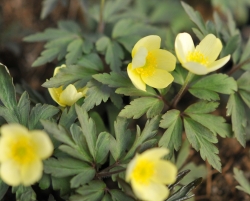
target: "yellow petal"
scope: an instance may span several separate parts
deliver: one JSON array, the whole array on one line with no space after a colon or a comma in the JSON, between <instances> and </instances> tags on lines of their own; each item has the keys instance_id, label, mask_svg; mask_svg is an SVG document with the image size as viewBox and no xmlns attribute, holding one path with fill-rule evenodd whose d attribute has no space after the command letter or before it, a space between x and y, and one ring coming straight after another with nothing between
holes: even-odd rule
<instances>
[{"instance_id":1,"label":"yellow petal","mask_svg":"<svg viewBox=\"0 0 250 201\"><path fill-rule=\"evenodd\" d=\"M53 145L48 135L43 131L37 130L32 130L34 131L30 131L31 135L31 139L34 145L35 151L36 151L36 155L41 159L45 159L52 155L53 151Z\"/></svg>"},{"instance_id":2,"label":"yellow petal","mask_svg":"<svg viewBox=\"0 0 250 201\"><path fill-rule=\"evenodd\" d=\"M156 58L157 64L157 68L163 69L169 71L173 71L175 69L176 61L176 57L171 53L165 50L159 49L151 51L152 56Z\"/></svg>"},{"instance_id":3,"label":"yellow petal","mask_svg":"<svg viewBox=\"0 0 250 201\"><path fill-rule=\"evenodd\" d=\"M220 40L221 39L216 38L213 34L208 34L200 43L196 48L196 50L203 54L204 56L208 58L209 64L212 62L214 62L219 55L222 49L222 44Z\"/></svg>"},{"instance_id":4,"label":"yellow petal","mask_svg":"<svg viewBox=\"0 0 250 201\"><path fill-rule=\"evenodd\" d=\"M185 68L189 71L193 73L194 74L200 75L204 75L208 73L208 69L207 67L200 64L201 63L191 62L186 62L188 63L184 63L183 66Z\"/></svg>"},{"instance_id":5,"label":"yellow petal","mask_svg":"<svg viewBox=\"0 0 250 201\"><path fill-rule=\"evenodd\" d=\"M1 164L0 170L1 178L5 183L12 186L16 186L20 184L21 182L21 178L19 166L13 161L11 160L9 160Z\"/></svg>"},{"instance_id":6,"label":"yellow petal","mask_svg":"<svg viewBox=\"0 0 250 201\"><path fill-rule=\"evenodd\" d=\"M131 180L131 176L134 169L138 160L137 159L137 154L129 163L126 170L126 181L129 182Z\"/></svg>"},{"instance_id":7,"label":"yellow petal","mask_svg":"<svg viewBox=\"0 0 250 201\"><path fill-rule=\"evenodd\" d=\"M186 62L186 58L189 52L193 52L195 48L194 45L193 41L190 35L191 34L185 33L181 33L177 35L175 42L175 50L177 57L181 64Z\"/></svg>"},{"instance_id":8,"label":"yellow petal","mask_svg":"<svg viewBox=\"0 0 250 201\"><path fill-rule=\"evenodd\" d=\"M38 159L33 161L31 162L33 163L26 164L21 167L21 181L23 185L28 186L33 184L39 180L42 176L43 170L43 166L42 162Z\"/></svg>"},{"instance_id":9,"label":"yellow petal","mask_svg":"<svg viewBox=\"0 0 250 201\"><path fill-rule=\"evenodd\" d=\"M10 154L9 156L10 150L9 152L12 140L12 138L7 136L3 137L1 137L0 140L0 161L1 163L6 161L10 159Z\"/></svg>"},{"instance_id":10,"label":"yellow petal","mask_svg":"<svg viewBox=\"0 0 250 201\"><path fill-rule=\"evenodd\" d=\"M150 35L148 36L147 36L141 39L137 42L133 48L132 53L132 58L134 58L134 57L137 53L140 47L144 47L145 48L149 51L156 50L154 49L158 49L160 48L161 38L159 36L155 35Z\"/></svg>"},{"instance_id":11,"label":"yellow petal","mask_svg":"<svg viewBox=\"0 0 250 201\"><path fill-rule=\"evenodd\" d=\"M174 79L172 75L167 71L162 69L155 69L155 73L154 71L153 75L149 76L142 75L141 77L143 81L144 82L148 85L155 88L159 88L159 89L167 87L168 85L172 83Z\"/></svg>"},{"instance_id":12,"label":"yellow petal","mask_svg":"<svg viewBox=\"0 0 250 201\"><path fill-rule=\"evenodd\" d=\"M171 162L164 160L158 160L156 161L155 162L155 174L153 178L152 179L154 182L166 184L171 184L175 182L177 174L177 170L176 166L171 163Z\"/></svg>"},{"instance_id":13,"label":"yellow petal","mask_svg":"<svg viewBox=\"0 0 250 201\"><path fill-rule=\"evenodd\" d=\"M65 107L66 105L61 103L60 101L60 97L59 99L61 92L62 94L62 87L58 87L60 88L48 88L48 90L53 100L59 104L60 106Z\"/></svg>"},{"instance_id":14,"label":"yellow petal","mask_svg":"<svg viewBox=\"0 0 250 201\"><path fill-rule=\"evenodd\" d=\"M29 135L28 130L27 128L19 124L18 124L12 123L14 124L6 124L1 127L1 134L3 137L8 136L6 137L11 137L15 138L21 135L21 136L25 135L25 136Z\"/></svg>"},{"instance_id":15,"label":"yellow petal","mask_svg":"<svg viewBox=\"0 0 250 201\"><path fill-rule=\"evenodd\" d=\"M146 91L146 86L145 82L142 81L141 76L136 72L137 71L132 69L132 64L130 63L127 68L128 75L132 82L135 87L141 90Z\"/></svg>"},{"instance_id":16,"label":"yellow petal","mask_svg":"<svg viewBox=\"0 0 250 201\"><path fill-rule=\"evenodd\" d=\"M142 154L138 155L142 158L146 158L150 160L153 159L159 159L163 157L169 153L169 150L165 148L161 147L160 148L158 147L156 148L152 148L145 151Z\"/></svg>"},{"instance_id":17,"label":"yellow petal","mask_svg":"<svg viewBox=\"0 0 250 201\"><path fill-rule=\"evenodd\" d=\"M132 67L133 69L144 66L146 62L146 58L148 54L148 52L146 48L144 47L140 47L134 57L132 61Z\"/></svg>"},{"instance_id":18,"label":"yellow petal","mask_svg":"<svg viewBox=\"0 0 250 201\"><path fill-rule=\"evenodd\" d=\"M230 55L227 56L222 58L214 62L207 67L208 68L208 72L212 72L215 71L220 68L224 66L230 59Z\"/></svg>"},{"instance_id":19,"label":"yellow petal","mask_svg":"<svg viewBox=\"0 0 250 201\"><path fill-rule=\"evenodd\" d=\"M137 182L132 180L131 183L133 190L136 196L140 199L146 201L161 201L165 200L168 196L169 195L169 191L167 187L166 186L161 184L155 183L152 182L147 185L142 185L141 183L137 183Z\"/></svg>"},{"instance_id":20,"label":"yellow petal","mask_svg":"<svg viewBox=\"0 0 250 201\"><path fill-rule=\"evenodd\" d=\"M82 97L83 97L83 94L81 92L77 92L77 91L74 85L71 84L67 86L62 92L60 96L60 101L58 101L62 104L64 104L70 106L72 105L78 100Z\"/></svg>"}]
</instances>

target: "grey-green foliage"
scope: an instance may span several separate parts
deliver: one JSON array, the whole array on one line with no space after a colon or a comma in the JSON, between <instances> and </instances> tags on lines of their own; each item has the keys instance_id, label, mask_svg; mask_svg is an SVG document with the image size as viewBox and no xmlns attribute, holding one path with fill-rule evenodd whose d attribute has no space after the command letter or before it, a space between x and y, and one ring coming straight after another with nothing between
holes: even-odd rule
<instances>
[{"instance_id":1,"label":"grey-green foliage","mask_svg":"<svg viewBox=\"0 0 250 201\"><path fill-rule=\"evenodd\" d=\"M240 190L245 192L246 193L250 195L250 183L244 175L243 171L236 168L233 169L234 173L234 178L239 182L237 183L241 184L235 187Z\"/></svg>"}]
</instances>

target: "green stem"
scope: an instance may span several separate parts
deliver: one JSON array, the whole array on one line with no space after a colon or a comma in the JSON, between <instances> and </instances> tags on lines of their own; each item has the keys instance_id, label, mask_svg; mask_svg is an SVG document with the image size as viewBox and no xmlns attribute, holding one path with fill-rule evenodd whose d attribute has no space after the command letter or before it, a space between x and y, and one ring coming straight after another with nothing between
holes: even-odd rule
<instances>
[{"instance_id":1,"label":"green stem","mask_svg":"<svg viewBox=\"0 0 250 201\"><path fill-rule=\"evenodd\" d=\"M100 16L99 20L98 31L99 33L103 33L104 28L103 15L104 8L105 0L101 0L100 9Z\"/></svg>"},{"instance_id":2,"label":"green stem","mask_svg":"<svg viewBox=\"0 0 250 201\"><path fill-rule=\"evenodd\" d=\"M178 103L183 94L183 93L187 87L190 80L193 78L194 74L190 72L189 72L185 80L183 85L179 91L178 93L173 100L171 106L172 104L172 108L176 108L176 106Z\"/></svg>"}]
</instances>

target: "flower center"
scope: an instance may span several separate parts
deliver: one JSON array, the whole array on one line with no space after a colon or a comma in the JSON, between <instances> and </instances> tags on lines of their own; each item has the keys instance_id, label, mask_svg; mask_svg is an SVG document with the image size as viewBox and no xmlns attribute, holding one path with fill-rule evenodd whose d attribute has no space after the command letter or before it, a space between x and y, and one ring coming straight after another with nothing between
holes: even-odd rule
<instances>
[{"instance_id":1,"label":"flower center","mask_svg":"<svg viewBox=\"0 0 250 201\"><path fill-rule=\"evenodd\" d=\"M147 54L145 65L141 67L135 69L137 72L138 73L141 75L146 76L151 76L155 71L156 66L157 68L157 63L156 59L153 55L152 53L148 52L148 56Z\"/></svg>"},{"instance_id":2,"label":"flower center","mask_svg":"<svg viewBox=\"0 0 250 201\"><path fill-rule=\"evenodd\" d=\"M200 52L196 50L192 52L190 52L188 53L187 58L186 58L189 63L190 61L199 63L205 66L209 65L208 64L208 57L205 57L204 54L203 54Z\"/></svg>"},{"instance_id":3,"label":"flower center","mask_svg":"<svg viewBox=\"0 0 250 201\"><path fill-rule=\"evenodd\" d=\"M11 158L19 164L26 164L33 160L35 157L35 150L32 144L32 143L28 137L23 136L22 138L17 140L18 141L13 142L12 146L10 147L11 151Z\"/></svg>"},{"instance_id":4,"label":"flower center","mask_svg":"<svg viewBox=\"0 0 250 201\"><path fill-rule=\"evenodd\" d=\"M151 161L147 160L143 159L145 160L140 160L135 167L133 172L132 174L132 178L136 181L143 184L149 184L152 177L154 173L154 165Z\"/></svg>"}]
</instances>

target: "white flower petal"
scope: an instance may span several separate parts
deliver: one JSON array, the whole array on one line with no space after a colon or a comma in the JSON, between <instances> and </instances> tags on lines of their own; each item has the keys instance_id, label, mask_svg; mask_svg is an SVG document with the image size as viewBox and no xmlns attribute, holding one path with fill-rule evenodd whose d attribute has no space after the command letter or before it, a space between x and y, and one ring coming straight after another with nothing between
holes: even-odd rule
<instances>
[{"instance_id":1,"label":"white flower petal","mask_svg":"<svg viewBox=\"0 0 250 201\"><path fill-rule=\"evenodd\" d=\"M133 69L144 66L146 62L146 58L148 54L148 52L146 48L144 47L140 47L132 60L132 67Z\"/></svg>"},{"instance_id":2,"label":"white flower petal","mask_svg":"<svg viewBox=\"0 0 250 201\"><path fill-rule=\"evenodd\" d=\"M146 91L146 85L141 78L141 76L136 72L137 71L132 69L132 64L130 63L127 68L127 72L130 79L135 87L141 90Z\"/></svg>"},{"instance_id":3,"label":"white flower petal","mask_svg":"<svg viewBox=\"0 0 250 201\"><path fill-rule=\"evenodd\" d=\"M184 69L185 68L194 74L200 75L204 75L208 73L208 69L207 67L195 62L187 62L183 64Z\"/></svg>"},{"instance_id":4,"label":"white flower petal","mask_svg":"<svg viewBox=\"0 0 250 201\"><path fill-rule=\"evenodd\" d=\"M28 186L33 184L39 180L42 176L43 170L43 166L42 162L38 159L35 160L28 164L23 165L21 168L21 180L23 185Z\"/></svg>"},{"instance_id":5,"label":"white flower petal","mask_svg":"<svg viewBox=\"0 0 250 201\"><path fill-rule=\"evenodd\" d=\"M126 180L128 183L131 179L131 176L134 169L138 160L137 159L138 155L136 155L129 163L126 170Z\"/></svg>"},{"instance_id":6,"label":"white flower petal","mask_svg":"<svg viewBox=\"0 0 250 201\"><path fill-rule=\"evenodd\" d=\"M133 190L136 196L140 199L144 201L163 201L167 198L169 194L169 190L168 189L165 185L157 183L152 182L147 185L144 185L135 181L132 180L131 183Z\"/></svg>"},{"instance_id":7,"label":"white flower petal","mask_svg":"<svg viewBox=\"0 0 250 201\"><path fill-rule=\"evenodd\" d=\"M175 42L175 50L177 57L181 64L186 62L186 58L189 52L193 52L195 48L194 45L193 41L190 35L191 34L185 33L181 33L177 35Z\"/></svg>"},{"instance_id":8,"label":"white flower petal","mask_svg":"<svg viewBox=\"0 0 250 201\"><path fill-rule=\"evenodd\" d=\"M222 58L214 62L207 67L208 68L208 72L212 72L217 70L225 65L230 59L230 55L227 56Z\"/></svg>"},{"instance_id":9,"label":"white flower petal","mask_svg":"<svg viewBox=\"0 0 250 201\"><path fill-rule=\"evenodd\" d=\"M132 53L132 58L136 55L140 47L144 47L145 48L149 51L156 50L154 49L159 49L160 47L161 42L161 38L159 36L155 35L151 35L147 36L141 39L137 42L133 48Z\"/></svg>"},{"instance_id":10,"label":"white flower petal","mask_svg":"<svg viewBox=\"0 0 250 201\"><path fill-rule=\"evenodd\" d=\"M48 135L43 131L37 130L32 130L34 131L30 131L31 135L31 139L34 145L35 151L36 151L36 155L41 159L45 159L52 155L53 151L53 145Z\"/></svg>"},{"instance_id":11,"label":"white flower petal","mask_svg":"<svg viewBox=\"0 0 250 201\"><path fill-rule=\"evenodd\" d=\"M141 154L140 153L140 157L149 159L150 160L155 159L153 160L158 159L159 159L163 157L169 153L169 150L165 148L161 147L160 148L158 147L156 148L152 148L145 151Z\"/></svg>"},{"instance_id":12,"label":"white flower petal","mask_svg":"<svg viewBox=\"0 0 250 201\"><path fill-rule=\"evenodd\" d=\"M204 56L208 58L209 64L215 61L216 59L219 55L222 49L222 44L220 40L221 39L215 38L217 37L212 34L208 34L200 43L201 44L197 45L196 50L203 54Z\"/></svg>"},{"instance_id":13,"label":"white flower petal","mask_svg":"<svg viewBox=\"0 0 250 201\"><path fill-rule=\"evenodd\" d=\"M18 164L17 164L13 161L12 160L8 160L1 164L0 170L1 178L5 183L12 186L16 186L20 184L21 182L20 168L19 168Z\"/></svg>"},{"instance_id":14,"label":"white flower petal","mask_svg":"<svg viewBox=\"0 0 250 201\"><path fill-rule=\"evenodd\" d=\"M81 92L77 92L77 91L74 85L71 84L67 86L62 92L60 96L60 101L58 101L62 104L66 104L65 105L71 106L78 100L82 97L83 97L83 94Z\"/></svg>"},{"instance_id":15,"label":"white flower petal","mask_svg":"<svg viewBox=\"0 0 250 201\"><path fill-rule=\"evenodd\" d=\"M18 136L27 136L29 135L28 130L27 128L21 125L16 123L11 123L13 124L6 124L1 127L1 133L2 137L9 136L7 137L12 137L16 138Z\"/></svg>"}]
</instances>

